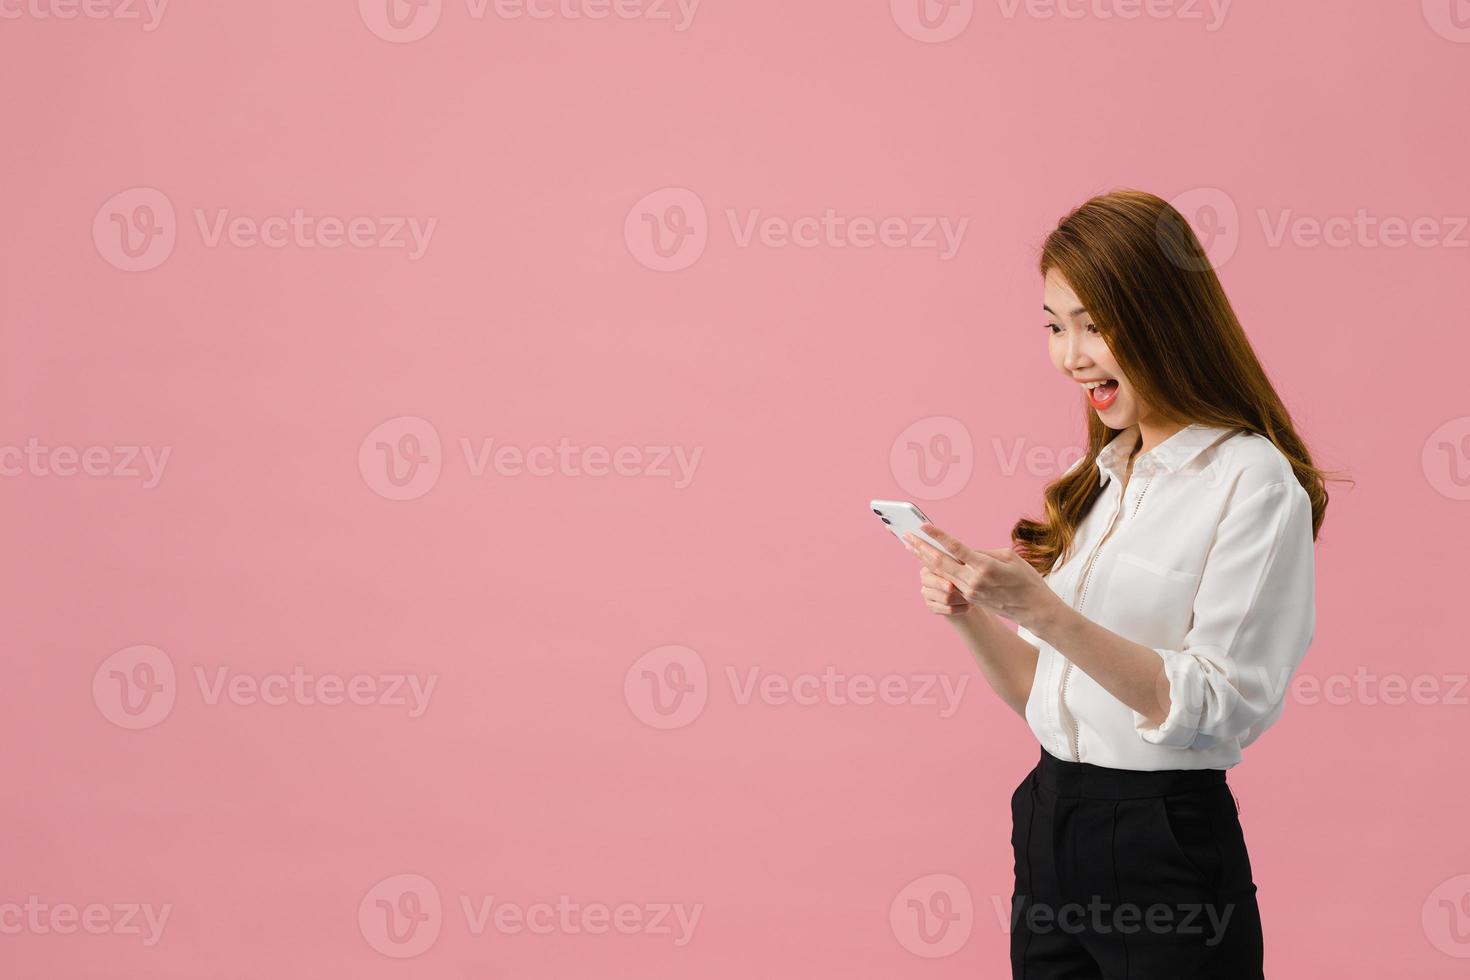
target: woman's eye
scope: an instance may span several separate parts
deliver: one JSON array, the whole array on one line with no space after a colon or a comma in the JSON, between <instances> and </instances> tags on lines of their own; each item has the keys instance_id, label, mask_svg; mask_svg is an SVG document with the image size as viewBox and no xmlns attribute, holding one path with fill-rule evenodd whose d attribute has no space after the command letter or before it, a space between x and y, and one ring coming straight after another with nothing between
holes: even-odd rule
<instances>
[{"instance_id":1,"label":"woman's eye","mask_svg":"<svg viewBox=\"0 0 1470 980\"><path fill-rule=\"evenodd\" d=\"M1057 324L1048 323L1043 325L1048 331L1054 334L1058 332L1059 328Z\"/></svg>"},{"instance_id":2,"label":"woman's eye","mask_svg":"<svg viewBox=\"0 0 1470 980\"><path fill-rule=\"evenodd\" d=\"M1087 325L1087 329L1093 332L1099 332L1097 327L1095 323L1090 323Z\"/></svg>"}]
</instances>

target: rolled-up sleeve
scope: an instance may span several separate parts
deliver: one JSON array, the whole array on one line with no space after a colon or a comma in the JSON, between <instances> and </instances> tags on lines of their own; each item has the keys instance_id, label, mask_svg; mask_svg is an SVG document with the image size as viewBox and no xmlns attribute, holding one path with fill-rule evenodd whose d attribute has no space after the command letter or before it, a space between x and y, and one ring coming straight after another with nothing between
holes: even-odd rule
<instances>
[{"instance_id":1,"label":"rolled-up sleeve","mask_svg":"<svg viewBox=\"0 0 1470 980\"><path fill-rule=\"evenodd\" d=\"M1135 728L1142 739L1157 745L1184 748L1206 748L1224 740L1235 740L1244 748L1280 717L1291 677L1303 659L1315 633L1315 574L1310 500L1301 485L1293 480L1267 485L1231 507L1220 524L1204 566L1194 602L1192 623L1181 649L1156 649L1163 661L1170 702L1167 718L1156 727L1140 712L1134 712Z\"/></svg>"}]
</instances>

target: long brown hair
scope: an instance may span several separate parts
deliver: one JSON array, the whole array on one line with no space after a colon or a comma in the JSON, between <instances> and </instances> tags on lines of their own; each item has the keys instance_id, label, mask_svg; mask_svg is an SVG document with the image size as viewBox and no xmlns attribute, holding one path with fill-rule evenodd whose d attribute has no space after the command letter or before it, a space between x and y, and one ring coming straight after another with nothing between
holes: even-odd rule
<instances>
[{"instance_id":1,"label":"long brown hair","mask_svg":"<svg viewBox=\"0 0 1470 980\"><path fill-rule=\"evenodd\" d=\"M1140 398L1166 420L1248 430L1267 437L1290 462L1312 505L1313 540L1320 530L1328 501L1324 473L1317 468L1252 348L1197 237L1185 219L1167 201L1146 192L1124 189L1092 198L1065 216L1047 238L1038 261L1043 279L1053 268L1061 273L1093 319L1113 355ZM1087 452L1082 461L1044 489L1044 520L1020 519L1011 532L1016 552L1044 574L1060 563L1073 541L1076 529L1100 491L1095 460L1100 450L1118 433L1087 410Z\"/></svg>"}]
</instances>

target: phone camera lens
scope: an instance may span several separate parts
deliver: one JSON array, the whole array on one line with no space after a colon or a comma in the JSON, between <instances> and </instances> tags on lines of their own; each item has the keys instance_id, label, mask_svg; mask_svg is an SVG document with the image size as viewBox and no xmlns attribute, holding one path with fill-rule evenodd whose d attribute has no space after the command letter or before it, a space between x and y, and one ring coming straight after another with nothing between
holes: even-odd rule
<instances>
[{"instance_id":1,"label":"phone camera lens","mask_svg":"<svg viewBox=\"0 0 1470 980\"><path fill-rule=\"evenodd\" d=\"M881 511L877 509L873 509L873 513L881 517L882 516L882 512Z\"/></svg>"},{"instance_id":2,"label":"phone camera lens","mask_svg":"<svg viewBox=\"0 0 1470 980\"><path fill-rule=\"evenodd\" d=\"M886 525L891 525L892 521L886 517L882 517L881 520Z\"/></svg>"}]
</instances>

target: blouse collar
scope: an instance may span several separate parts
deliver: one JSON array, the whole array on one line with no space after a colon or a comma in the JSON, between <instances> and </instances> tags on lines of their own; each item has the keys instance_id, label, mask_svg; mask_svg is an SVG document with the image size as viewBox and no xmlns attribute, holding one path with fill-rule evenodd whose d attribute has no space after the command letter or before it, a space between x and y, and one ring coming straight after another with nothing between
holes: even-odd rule
<instances>
[{"instance_id":1,"label":"blouse collar","mask_svg":"<svg viewBox=\"0 0 1470 980\"><path fill-rule=\"evenodd\" d=\"M1134 473L1177 472L1204 450L1235 429L1192 422L1171 435L1150 450L1140 454L1134 462ZM1128 457L1140 438L1139 425L1135 424L1121 431L1100 450L1096 460L1100 483L1105 483L1109 475L1121 481L1126 470Z\"/></svg>"}]
</instances>

